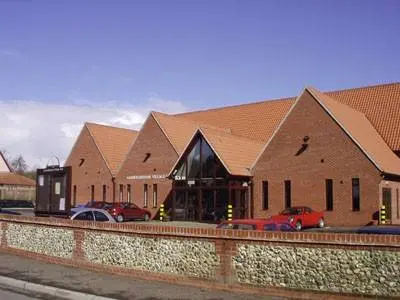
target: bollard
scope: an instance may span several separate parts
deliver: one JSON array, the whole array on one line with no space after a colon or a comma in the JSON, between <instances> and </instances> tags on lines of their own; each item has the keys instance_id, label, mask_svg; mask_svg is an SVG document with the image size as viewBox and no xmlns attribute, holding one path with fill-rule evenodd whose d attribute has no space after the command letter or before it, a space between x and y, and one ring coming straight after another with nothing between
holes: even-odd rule
<instances>
[{"instance_id":1,"label":"bollard","mask_svg":"<svg viewBox=\"0 0 400 300\"><path fill-rule=\"evenodd\" d=\"M161 204L160 207L160 221L163 221L164 213L164 204Z\"/></svg>"},{"instance_id":2,"label":"bollard","mask_svg":"<svg viewBox=\"0 0 400 300\"><path fill-rule=\"evenodd\" d=\"M230 204L228 204L228 212L227 216L229 221L233 220L232 219L232 205Z\"/></svg>"},{"instance_id":3,"label":"bollard","mask_svg":"<svg viewBox=\"0 0 400 300\"><path fill-rule=\"evenodd\" d=\"M380 224L386 224L386 214L385 205L382 205L380 211Z\"/></svg>"}]
</instances>

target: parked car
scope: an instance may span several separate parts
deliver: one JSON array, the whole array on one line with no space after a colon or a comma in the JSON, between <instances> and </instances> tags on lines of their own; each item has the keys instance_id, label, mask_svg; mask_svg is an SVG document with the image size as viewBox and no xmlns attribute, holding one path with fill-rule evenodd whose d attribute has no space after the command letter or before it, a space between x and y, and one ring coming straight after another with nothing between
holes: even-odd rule
<instances>
[{"instance_id":1,"label":"parked car","mask_svg":"<svg viewBox=\"0 0 400 300\"><path fill-rule=\"evenodd\" d=\"M105 209L112 206L114 204L109 202L103 201L90 201L84 206L87 208L94 208Z\"/></svg>"},{"instance_id":2,"label":"parked car","mask_svg":"<svg viewBox=\"0 0 400 300\"><path fill-rule=\"evenodd\" d=\"M5 209L0 208L0 214L4 214L15 215L21 215L21 213L13 211L7 210L3 210Z\"/></svg>"},{"instance_id":3,"label":"parked car","mask_svg":"<svg viewBox=\"0 0 400 300\"><path fill-rule=\"evenodd\" d=\"M356 233L363 234L383 234L400 235L400 226L396 225L386 225L388 226L382 225L378 225L380 226L368 226L362 227L357 230L356 229Z\"/></svg>"},{"instance_id":4,"label":"parked car","mask_svg":"<svg viewBox=\"0 0 400 300\"><path fill-rule=\"evenodd\" d=\"M293 207L285 209L278 215L272 216L269 220L284 222L286 221L295 226L296 230L300 230L306 227L317 227L322 228L325 226L325 222L323 212L317 212L308 207L302 206L296 206L298 207Z\"/></svg>"},{"instance_id":5,"label":"parked car","mask_svg":"<svg viewBox=\"0 0 400 300\"><path fill-rule=\"evenodd\" d=\"M234 219L236 220L232 220L224 221L217 225L217 228L222 229L227 229L246 230L264 230L265 225L270 223L271 221L267 219Z\"/></svg>"},{"instance_id":6,"label":"parked car","mask_svg":"<svg viewBox=\"0 0 400 300\"><path fill-rule=\"evenodd\" d=\"M92 221L103 222L116 223L115 219L105 210L101 209L93 208L84 208L76 210L72 209L72 213L71 220L77 220Z\"/></svg>"},{"instance_id":7,"label":"parked car","mask_svg":"<svg viewBox=\"0 0 400 300\"><path fill-rule=\"evenodd\" d=\"M286 221L285 222L275 221L270 221L264 225L264 230L267 231L277 231L292 232L296 231L296 228L290 223Z\"/></svg>"},{"instance_id":8,"label":"parked car","mask_svg":"<svg viewBox=\"0 0 400 300\"><path fill-rule=\"evenodd\" d=\"M111 205L106 207L106 209L117 221L118 222L122 222L128 220L135 220L140 219L146 221L150 220L151 216L151 214L148 210L144 209L143 209L132 203L115 203Z\"/></svg>"}]
</instances>

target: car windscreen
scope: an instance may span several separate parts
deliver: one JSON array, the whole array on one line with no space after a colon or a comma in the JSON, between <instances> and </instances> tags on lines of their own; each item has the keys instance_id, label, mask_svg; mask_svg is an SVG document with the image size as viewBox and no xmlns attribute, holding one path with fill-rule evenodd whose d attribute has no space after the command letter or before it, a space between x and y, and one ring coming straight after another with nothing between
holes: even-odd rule
<instances>
[{"instance_id":1,"label":"car windscreen","mask_svg":"<svg viewBox=\"0 0 400 300\"><path fill-rule=\"evenodd\" d=\"M279 214L284 215L297 215L301 214L302 210L298 208L288 208L284 210Z\"/></svg>"}]
</instances>

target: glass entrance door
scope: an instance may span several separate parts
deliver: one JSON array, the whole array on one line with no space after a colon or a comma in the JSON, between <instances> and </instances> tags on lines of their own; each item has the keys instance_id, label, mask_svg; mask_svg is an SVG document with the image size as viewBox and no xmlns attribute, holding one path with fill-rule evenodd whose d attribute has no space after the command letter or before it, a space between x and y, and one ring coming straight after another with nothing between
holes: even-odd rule
<instances>
[{"instance_id":1,"label":"glass entrance door","mask_svg":"<svg viewBox=\"0 0 400 300\"><path fill-rule=\"evenodd\" d=\"M198 191L196 190L192 191L188 191L187 194L187 204L186 211L187 211L186 215L186 219L189 221L193 221L198 220L198 214L199 216L197 209L198 211Z\"/></svg>"}]
</instances>

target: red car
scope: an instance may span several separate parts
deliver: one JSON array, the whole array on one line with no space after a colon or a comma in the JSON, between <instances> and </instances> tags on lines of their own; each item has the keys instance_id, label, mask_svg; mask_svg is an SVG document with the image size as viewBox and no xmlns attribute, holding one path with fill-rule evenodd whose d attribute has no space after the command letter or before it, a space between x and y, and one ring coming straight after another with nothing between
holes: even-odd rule
<instances>
[{"instance_id":1,"label":"red car","mask_svg":"<svg viewBox=\"0 0 400 300\"><path fill-rule=\"evenodd\" d=\"M281 222L288 222L294 226L296 230L300 230L305 227L318 227L322 228L325 226L325 222L323 212L317 212L308 207L299 206L295 207L288 208L284 210L278 215L270 217L270 220Z\"/></svg>"},{"instance_id":2,"label":"red car","mask_svg":"<svg viewBox=\"0 0 400 300\"><path fill-rule=\"evenodd\" d=\"M250 230L269 231L295 231L295 229L292 225L287 222L276 222L269 219L236 219L229 221L225 221L217 225L217 228L222 229Z\"/></svg>"},{"instance_id":3,"label":"red car","mask_svg":"<svg viewBox=\"0 0 400 300\"><path fill-rule=\"evenodd\" d=\"M140 219L146 221L150 220L151 216L150 212L137 206L137 205L130 203L115 203L110 206L105 208L116 220L118 222L122 222L126 220L135 220Z\"/></svg>"}]
</instances>

